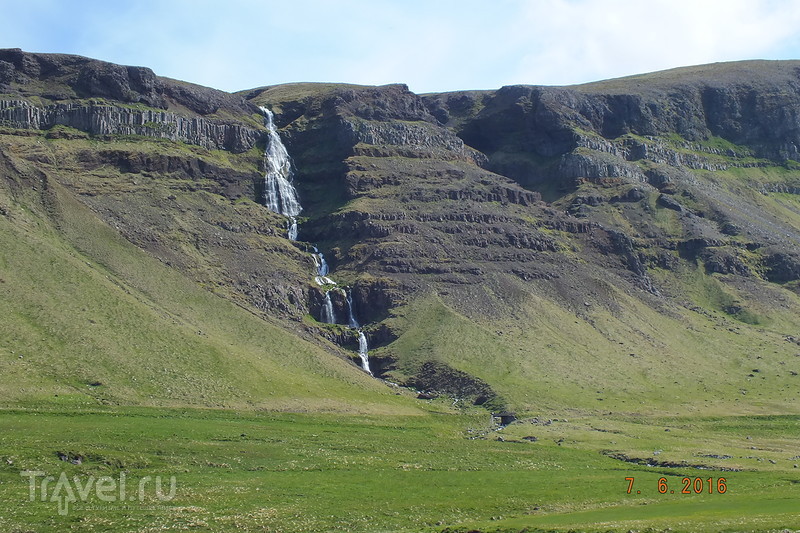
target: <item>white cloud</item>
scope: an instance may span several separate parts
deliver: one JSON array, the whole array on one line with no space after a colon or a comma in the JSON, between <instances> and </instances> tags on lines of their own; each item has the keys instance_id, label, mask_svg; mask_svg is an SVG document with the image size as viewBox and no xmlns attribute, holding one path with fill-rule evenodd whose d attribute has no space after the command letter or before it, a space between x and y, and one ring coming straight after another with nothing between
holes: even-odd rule
<instances>
[{"instance_id":1,"label":"white cloud","mask_svg":"<svg viewBox=\"0 0 800 533\"><path fill-rule=\"evenodd\" d=\"M529 48L520 59L516 69L505 81L520 83L568 84L695 64L762 57L777 53L777 49L796 34L800 15L800 3L791 0L765 1L737 0L654 0L649 2L622 0L548 0L528 3L516 32L520 35L535 29L526 44Z\"/></svg>"}]
</instances>

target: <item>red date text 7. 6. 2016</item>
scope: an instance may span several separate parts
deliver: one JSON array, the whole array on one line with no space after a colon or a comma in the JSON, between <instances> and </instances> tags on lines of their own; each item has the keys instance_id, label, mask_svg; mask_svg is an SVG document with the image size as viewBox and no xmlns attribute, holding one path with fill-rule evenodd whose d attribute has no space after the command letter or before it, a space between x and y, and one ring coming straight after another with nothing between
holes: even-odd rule
<instances>
[{"instance_id":1,"label":"red date text 7. 6. 2016","mask_svg":"<svg viewBox=\"0 0 800 533\"><path fill-rule=\"evenodd\" d=\"M724 494L728 491L726 478L722 477L716 478L711 477L707 478L696 477L694 478L686 477L682 478L680 487L670 487L667 478L661 477L658 481L656 489L659 494L674 494L677 492L681 494L701 494L705 493L712 494ZM628 494L642 494L642 489L634 490L635 481L635 477L626 477Z\"/></svg>"}]
</instances>

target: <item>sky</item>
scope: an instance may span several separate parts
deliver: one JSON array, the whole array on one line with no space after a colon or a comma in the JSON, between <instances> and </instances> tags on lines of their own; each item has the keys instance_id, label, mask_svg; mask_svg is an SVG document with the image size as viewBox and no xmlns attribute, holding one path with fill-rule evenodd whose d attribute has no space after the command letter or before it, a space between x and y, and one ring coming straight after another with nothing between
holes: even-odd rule
<instances>
[{"instance_id":1,"label":"sky","mask_svg":"<svg viewBox=\"0 0 800 533\"><path fill-rule=\"evenodd\" d=\"M122 64L151 67L156 74L231 91L292 82L342 82L372 85L404 82L416 93L495 88L512 84L568 85L697 64L747 59L800 59L800 0L218 0L0 0L0 48L21 48L27 51L77 54Z\"/></svg>"}]
</instances>

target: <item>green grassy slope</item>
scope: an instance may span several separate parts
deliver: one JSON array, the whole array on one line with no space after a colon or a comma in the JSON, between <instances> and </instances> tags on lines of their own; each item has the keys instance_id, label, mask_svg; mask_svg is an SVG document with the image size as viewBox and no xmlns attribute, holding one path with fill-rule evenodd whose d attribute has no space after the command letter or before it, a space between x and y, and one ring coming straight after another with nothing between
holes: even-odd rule
<instances>
[{"instance_id":1,"label":"green grassy slope","mask_svg":"<svg viewBox=\"0 0 800 533\"><path fill-rule=\"evenodd\" d=\"M0 314L0 359L3 369L2 400L6 405L47 403L91 405L113 403L148 405L199 405L213 407L262 407L299 410L410 411L385 386L365 376L355 366L302 339L302 331L288 332L205 290L126 241L58 185L51 182L48 191L58 216L58 228L33 194L11 197L9 188L0 188L0 202L6 215L0 217Z\"/></svg>"},{"instance_id":2,"label":"green grassy slope","mask_svg":"<svg viewBox=\"0 0 800 533\"><path fill-rule=\"evenodd\" d=\"M403 355L397 374L413 371L415 364L429 359L438 360L489 382L512 406L524 412L537 412L543 409L579 409L650 412L657 411L679 412L700 409L708 412L747 411L757 405L785 412L797 412L798 376L792 372L800 372L797 345L785 339L788 333L796 330L800 301L786 290L784 311L770 310L769 323L753 325L736 320L719 311L697 312L677 308L662 314L630 296L609 288L617 308L611 309L592 304L578 317L539 294L528 293L518 302L517 319L471 319L458 311L456 305L435 296L419 301L394 320L404 332L395 343L375 353ZM717 290L722 290L714 278L701 273L687 274L686 286L707 296L705 283Z\"/></svg>"}]
</instances>

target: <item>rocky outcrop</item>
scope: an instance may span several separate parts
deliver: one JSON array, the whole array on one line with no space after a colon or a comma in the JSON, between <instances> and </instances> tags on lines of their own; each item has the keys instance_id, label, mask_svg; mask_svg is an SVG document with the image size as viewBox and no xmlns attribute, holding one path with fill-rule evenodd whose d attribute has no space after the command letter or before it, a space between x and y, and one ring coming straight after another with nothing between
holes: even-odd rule
<instances>
[{"instance_id":1,"label":"rocky outcrop","mask_svg":"<svg viewBox=\"0 0 800 533\"><path fill-rule=\"evenodd\" d=\"M687 210L676 200L672 196L665 194L660 194L657 200L657 204L663 207L682 213Z\"/></svg>"},{"instance_id":2,"label":"rocky outcrop","mask_svg":"<svg viewBox=\"0 0 800 533\"><path fill-rule=\"evenodd\" d=\"M710 273L729 274L733 274L745 276L751 275L751 270L734 252L726 247L720 248L709 248L701 254L704 262L706 271Z\"/></svg>"},{"instance_id":3,"label":"rocky outcrop","mask_svg":"<svg viewBox=\"0 0 800 533\"><path fill-rule=\"evenodd\" d=\"M422 364L413 377L405 384L420 391L437 394L444 394L461 399L468 399L477 405L489 404L493 408L504 408L502 401L487 383L467 373L460 371L440 362L429 361Z\"/></svg>"},{"instance_id":4,"label":"rocky outcrop","mask_svg":"<svg viewBox=\"0 0 800 533\"><path fill-rule=\"evenodd\" d=\"M58 54L35 54L16 49L0 49L0 93L24 98L30 96L53 102L62 102L93 98L102 98L128 104L140 104L150 107L176 111L181 110L204 116L219 113L233 118L257 113L258 109L240 96L209 88L156 76L150 68L118 65L74 55Z\"/></svg>"},{"instance_id":5,"label":"rocky outcrop","mask_svg":"<svg viewBox=\"0 0 800 533\"><path fill-rule=\"evenodd\" d=\"M345 129L350 135L352 144L363 143L373 145L408 145L432 149L441 149L459 152L464 150L464 142L448 130L440 128L425 122L388 122L355 120L347 120L345 124Z\"/></svg>"},{"instance_id":6,"label":"rocky outcrop","mask_svg":"<svg viewBox=\"0 0 800 533\"><path fill-rule=\"evenodd\" d=\"M566 180L582 177L590 179L617 177L633 181L642 181L643 169L624 163L639 161L675 168L716 171L735 166L759 166L765 164L754 157L780 162L797 159L800 142L800 63L754 61L675 70L636 80L617 80L567 88L554 87L510 86L489 92L451 93L426 97L425 101L432 113L442 122L453 126L466 143L489 156L488 168L511 177L522 184L533 187L552 178L554 165L557 175ZM716 149L702 143L713 137L722 138L744 150Z\"/></svg>"},{"instance_id":7,"label":"rocky outcrop","mask_svg":"<svg viewBox=\"0 0 800 533\"><path fill-rule=\"evenodd\" d=\"M199 117L189 117L158 109L135 109L113 105L90 103L75 103L55 104L43 107L35 106L24 100L0 100L0 126L12 128L46 130L58 125L67 126L97 136L133 135L184 142L210 149L223 149L238 153L248 151L264 134L256 129L239 124L227 124Z\"/></svg>"},{"instance_id":8,"label":"rocky outcrop","mask_svg":"<svg viewBox=\"0 0 800 533\"><path fill-rule=\"evenodd\" d=\"M636 244L628 235L618 231L612 230L607 232L612 252L620 256L629 270L637 275L642 277L646 276L646 269L642 260L643 258L638 251Z\"/></svg>"},{"instance_id":9,"label":"rocky outcrop","mask_svg":"<svg viewBox=\"0 0 800 533\"><path fill-rule=\"evenodd\" d=\"M589 180L599 182L616 179L632 182L644 182L648 181L641 169L625 161L617 156L608 153L587 151L575 151L564 155L560 163L558 170L562 179L577 180Z\"/></svg>"},{"instance_id":10,"label":"rocky outcrop","mask_svg":"<svg viewBox=\"0 0 800 533\"><path fill-rule=\"evenodd\" d=\"M766 268L766 276L770 281L777 282L786 282L800 280L800 255L780 250L770 250L764 261Z\"/></svg>"},{"instance_id":11,"label":"rocky outcrop","mask_svg":"<svg viewBox=\"0 0 800 533\"><path fill-rule=\"evenodd\" d=\"M158 77L148 68L117 65L78 56L58 54L30 54L17 49L0 49L0 93L5 94L0 103L0 125L13 128L30 129L48 129L60 124L97 136L118 135L135 135L180 141L209 148L243 152L253 147L263 134L252 114L258 113L257 107L234 95L221 91Z\"/></svg>"},{"instance_id":12,"label":"rocky outcrop","mask_svg":"<svg viewBox=\"0 0 800 533\"><path fill-rule=\"evenodd\" d=\"M336 318L336 323L348 326L349 308L345 291L350 295L353 307L352 312L357 321L361 324L372 324L378 322L386 317L390 309L399 305L405 301L404 292L398 284L388 278L377 279L359 280L353 286L342 289L333 289L327 292L332 304ZM322 310L326 291L315 286L308 289L309 311L318 321L322 321Z\"/></svg>"},{"instance_id":13,"label":"rocky outcrop","mask_svg":"<svg viewBox=\"0 0 800 533\"><path fill-rule=\"evenodd\" d=\"M205 190L234 200L242 198L254 198L263 180L263 175L258 172L249 172L223 166L202 158L184 155L155 153L151 151L142 151L107 148L108 149L80 150L75 152L75 159L85 171L101 171L105 167L111 167L124 174L154 174L162 177L162 179L177 178L187 190ZM96 191L77 185L82 194L93 195ZM254 226L261 221L253 221Z\"/></svg>"},{"instance_id":14,"label":"rocky outcrop","mask_svg":"<svg viewBox=\"0 0 800 533\"><path fill-rule=\"evenodd\" d=\"M430 114L421 97L411 92L405 84L391 84L378 87L345 87L338 89L323 102L323 107L333 108L338 115L346 118L353 117L374 121L422 121L436 124L435 118Z\"/></svg>"},{"instance_id":15,"label":"rocky outcrop","mask_svg":"<svg viewBox=\"0 0 800 533\"><path fill-rule=\"evenodd\" d=\"M353 155L384 157L397 156L417 158L434 158L446 160L462 160L484 166L488 161L484 154L465 146L464 141L449 130L424 121L407 122L395 121L370 121L358 119L349 119L344 122L346 134L353 146Z\"/></svg>"},{"instance_id":16,"label":"rocky outcrop","mask_svg":"<svg viewBox=\"0 0 800 533\"><path fill-rule=\"evenodd\" d=\"M93 97L108 98L127 103L142 103L149 106L166 108L167 103L162 91L159 90L161 83L150 68L117 65L78 56L59 54L31 54L18 49L2 49L0 53L0 89L5 93L36 96L51 100L64 100ZM36 83L46 81L47 84Z\"/></svg>"},{"instance_id":17,"label":"rocky outcrop","mask_svg":"<svg viewBox=\"0 0 800 533\"><path fill-rule=\"evenodd\" d=\"M800 195L800 185L794 185L783 183L776 184L771 184L760 186L759 189L762 194L777 193Z\"/></svg>"}]
</instances>

